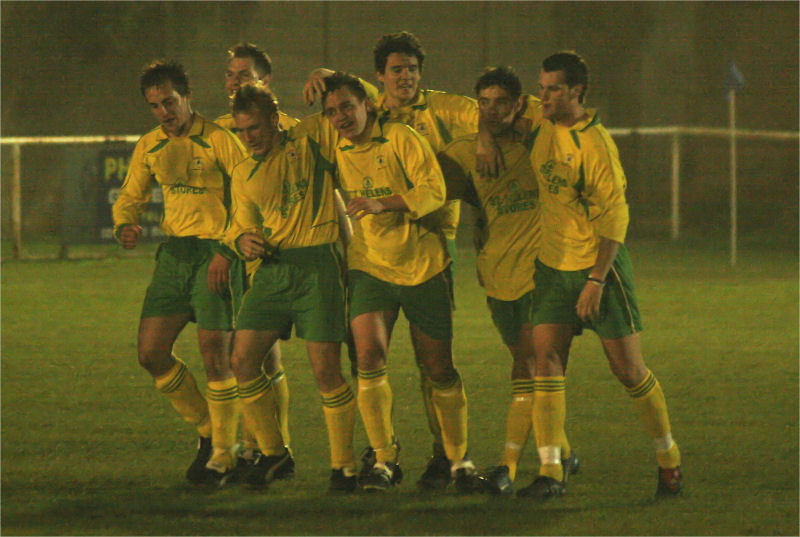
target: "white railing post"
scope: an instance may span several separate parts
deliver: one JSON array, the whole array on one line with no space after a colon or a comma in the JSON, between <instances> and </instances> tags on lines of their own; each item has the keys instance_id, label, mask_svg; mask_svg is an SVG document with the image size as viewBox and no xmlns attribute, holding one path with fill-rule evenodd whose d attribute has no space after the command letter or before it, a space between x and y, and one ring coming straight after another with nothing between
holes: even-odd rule
<instances>
[{"instance_id":1,"label":"white railing post","mask_svg":"<svg viewBox=\"0 0 800 537\"><path fill-rule=\"evenodd\" d=\"M672 135L671 154L671 241L677 241L680 233L680 132L676 129Z\"/></svg>"},{"instance_id":2,"label":"white railing post","mask_svg":"<svg viewBox=\"0 0 800 537\"><path fill-rule=\"evenodd\" d=\"M13 249L13 255L14 259L19 259L21 254L21 192L21 148L20 144L14 144L12 148L13 172L11 200L12 210Z\"/></svg>"}]
</instances>

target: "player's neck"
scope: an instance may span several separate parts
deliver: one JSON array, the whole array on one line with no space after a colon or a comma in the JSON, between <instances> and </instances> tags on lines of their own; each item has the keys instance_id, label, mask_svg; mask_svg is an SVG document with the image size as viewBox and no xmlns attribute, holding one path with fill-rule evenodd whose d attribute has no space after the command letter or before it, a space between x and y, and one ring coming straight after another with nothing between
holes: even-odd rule
<instances>
[{"instance_id":1,"label":"player's neck","mask_svg":"<svg viewBox=\"0 0 800 537\"><path fill-rule=\"evenodd\" d=\"M186 136L190 132L194 122L196 114L192 111L191 115L186 123L184 123L174 134L167 133L169 137L179 137Z\"/></svg>"},{"instance_id":2,"label":"player's neck","mask_svg":"<svg viewBox=\"0 0 800 537\"><path fill-rule=\"evenodd\" d=\"M409 105L417 99L418 91L411 99L405 100L398 99L387 94L386 98L384 102L384 106L390 110L404 107Z\"/></svg>"},{"instance_id":3,"label":"player's neck","mask_svg":"<svg viewBox=\"0 0 800 537\"><path fill-rule=\"evenodd\" d=\"M569 128L588 117L582 104L578 103L571 106L568 113L558 120L556 122L557 125Z\"/></svg>"}]
</instances>

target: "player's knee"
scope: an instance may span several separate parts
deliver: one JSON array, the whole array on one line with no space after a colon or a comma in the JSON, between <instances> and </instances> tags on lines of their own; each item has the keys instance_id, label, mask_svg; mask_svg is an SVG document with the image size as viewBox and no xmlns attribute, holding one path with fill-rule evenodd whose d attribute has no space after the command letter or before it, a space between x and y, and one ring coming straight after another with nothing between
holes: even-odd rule
<instances>
[{"instance_id":1,"label":"player's knee","mask_svg":"<svg viewBox=\"0 0 800 537\"><path fill-rule=\"evenodd\" d=\"M138 351L138 359L139 365L149 372L154 376L158 376L168 371L172 366L171 352L166 349L162 349L157 347L140 344Z\"/></svg>"},{"instance_id":2,"label":"player's knee","mask_svg":"<svg viewBox=\"0 0 800 537\"><path fill-rule=\"evenodd\" d=\"M426 365L425 369L429 378L433 383L440 384L444 384L449 382L455 378L458 374L452 363L434 363Z\"/></svg>"},{"instance_id":3,"label":"player's knee","mask_svg":"<svg viewBox=\"0 0 800 537\"><path fill-rule=\"evenodd\" d=\"M386 354L380 346L366 346L357 350L357 360L359 369L366 370L373 370L385 366L386 362Z\"/></svg>"},{"instance_id":4,"label":"player's knee","mask_svg":"<svg viewBox=\"0 0 800 537\"><path fill-rule=\"evenodd\" d=\"M610 368L612 372L623 385L630 388L636 386L643 381L647 373L647 369L636 364L625 363L609 362Z\"/></svg>"}]
</instances>

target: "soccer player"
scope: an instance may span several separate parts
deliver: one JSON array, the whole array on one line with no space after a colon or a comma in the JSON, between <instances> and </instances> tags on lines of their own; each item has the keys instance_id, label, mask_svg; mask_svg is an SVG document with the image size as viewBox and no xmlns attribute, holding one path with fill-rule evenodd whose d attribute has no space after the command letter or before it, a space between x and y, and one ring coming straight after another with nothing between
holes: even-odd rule
<instances>
[{"instance_id":1,"label":"soccer player","mask_svg":"<svg viewBox=\"0 0 800 537\"><path fill-rule=\"evenodd\" d=\"M244 478L251 486L262 486L292 470L294 464L277 422L274 382L262 369L265 353L281 338L287 339L294 325L297 336L304 339L322 400L331 449L331 491L353 491L357 484L352 440L356 405L354 394L340 373L340 347L345 335L345 293L342 274L342 261L334 246L341 233L339 225L348 221L337 217L334 192L332 152L335 146L331 131L319 114L305 120L287 132L280 129L276 102L270 93L260 87L248 84L237 91L232 104L235 123L253 155L234 170L232 222L227 234L227 241L243 259L251 261L261 257L262 263L251 277L251 286L244 296L238 315L232 362L238 383L244 421L256 437L261 454Z\"/></svg>"},{"instance_id":2,"label":"soccer player","mask_svg":"<svg viewBox=\"0 0 800 537\"><path fill-rule=\"evenodd\" d=\"M269 91L272 77L272 63L267 53L251 43L239 43L228 50L228 62L225 73L225 90L228 97L232 99L237 91L243 86L250 83L259 82ZM217 118L214 122L236 133L238 132L232 113L227 113ZM297 119L290 116L279 110L279 124L282 130L288 130L298 123Z\"/></svg>"},{"instance_id":3,"label":"soccer player","mask_svg":"<svg viewBox=\"0 0 800 537\"><path fill-rule=\"evenodd\" d=\"M472 482L475 466L466 458L467 440L467 406L461 378L452 361L452 316L450 262L439 221L433 213L445 203L444 181L432 150L419 134L402 123L379 120L365 89L356 77L337 72L326 79L321 101L325 115L341 136L336 153L341 185L347 204L347 214L355 220L353 238L348 249L348 287L350 298L350 324L356 347L358 368L358 405L376 460L367 473L360 475L360 486L366 490L384 490L400 482L402 477L392 423L392 393L387 374L386 360L393 327L401 307L409 321L412 341L432 387L432 402L441 430L449 471L458 486Z\"/></svg>"},{"instance_id":4,"label":"soccer player","mask_svg":"<svg viewBox=\"0 0 800 537\"><path fill-rule=\"evenodd\" d=\"M478 80L475 87L481 120L501 151L507 167L495 178L483 177L478 173L476 159L477 133L462 137L449 144L438 156L446 182L448 198L459 198L475 206L480 215L476 229L477 265L479 283L485 288L493 321L512 356L511 385L512 399L507 418L505 447L501 462L482 477L488 491L495 494L511 494L519 460L531 430L535 369L533 334L530 312L534 284L533 275L540 234L538 188L529 157L533 134L525 137L514 129L515 121L525 105L533 125L541 123L541 110L537 99L523 97L520 79L510 67L489 68ZM566 473L578 471L578 462L565 437L561 443Z\"/></svg>"},{"instance_id":5,"label":"soccer player","mask_svg":"<svg viewBox=\"0 0 800 537\"><path fill-rule=\"evenodd\" d=\"M140 238L139 216L149 199L153 180L161 185L164 201L164 216L161 226L167 237L158 250L155 270L144 300L138 334L138 362L153 376L156 388L164 394L182 417L197 428L200 437L197 457L185 474L189 481L199 483L221 483L236 464L234 452L239 415L235 379L231 370L228 352L232 327L232 298L241 288L243 269L233 253L221 244L228 218L229 174L246 155L243 146L230 132L208 121L193 111L188 77L180 64L173 62L155 62L145 69L140 80L141 92L160 126L145 134L136 144L126 178L112 210L116 236L125 249L135 248ZM199 345L207 376L207 401L200 392L186 364L172 354L173 343L190 320L196 322Z\"/></svg>"},{"instance_id":6,"label":"soccer player","mask_svg":"<svg viewBox=\"0 0 800 537\"><path fill-rule=\"evenodd\" d=\"M246 84L259 83L269 91L269 86L272 76L272 62L267 54L252 43L239 43L228 50L228 61L225 73L225 89L227 97L232 100L238 90ZM272 382L276 396L278 413L283 440L290 446L289 417L289 404L290 396L288 382L281 360L280 344L276 341L275 345L269 350L264 361L265 372ZM243 427L243 446L238 463L251 464L258 458L257 441L250 431ZM227 113L217 118L214 122L228 129L239 136L243 143L247 144L236 126L232 113ZM282 130L288 130L298 123L296 119L278 110L279 124ZM261 260L257 259L246 263L247 274L252 275L260 264Z\"/></svg>"},{"instance_id":7,"label":"soccer player","mask_svg":"<svg viewBox=\"0 0 800 537\"><path fill-rule=\"evenodd\" d=\"M590 328L598 334L611 369L630 395L654 444L659 469L657 495L673 496L680 494L682 486L679 449L672 437L666 402L661 386L643 360L639 338L642 327L633 288L631 263L624 242L629 220L628 206L625 197L626 179L620 163L617 148L594 110L585 108L585 98L588 88L588 69L582 58L573 52L560 52L545 59L538 77L544 120L538 130L531 154L531 165L537 177L542 208L542 234L536 267L533 303L534 349L536 364L533 422L541 463L540 474L529 486L519 490L517 495L543 499L563 494L565 489L560 440L564 434L565 399L562 357L566 355L576 329Z\"/></svg>"},{"instance_id":8,"label":"soccer player","mask_svg":"<svg viewBox=\"0 0 800 537\"><path fill-rule=\"evenodd\" d=\"M377 43L373 52L377 77L384 87L374 103L377 115L383 120L388 119L399 121L415 129L431 146L436 154L455 138L478 131L478 109L475 100L468 97L419 88L425 54L419 39L408 31L383 35ZM445 452L440 425L438 421L432 399L432 380L425 375L422 359L415 351L415 357L421 372L421 388L430 430L434 438L433 455L418 483L422 489L442 489L451 482L450 463ZM455 239L460 213L459 200L450 200L436 212L445 235L450 256L455 257ZM314 71L304 89L305 100L310 103L324 90L324 79L333 72L327 69L319 69ZM483 158L494 160L494 146L482 142L479 146ZM368 448L366 460L370 466L373 461Z\"/></svg>"}]
</instances>

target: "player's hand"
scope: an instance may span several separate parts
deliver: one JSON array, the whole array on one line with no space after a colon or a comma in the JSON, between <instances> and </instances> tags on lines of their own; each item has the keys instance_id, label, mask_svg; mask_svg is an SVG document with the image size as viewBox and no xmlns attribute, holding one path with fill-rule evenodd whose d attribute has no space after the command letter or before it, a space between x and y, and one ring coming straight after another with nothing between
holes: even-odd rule
<instances>
[{"instance_id":1,"label":"player's hand","mask_svg":"<svg viewBox=\"0 0 800 537\"><path fill-rule=\"evenodd\" d=\"M347 205L346 210L347 216L359 220L365 216L371 214L378 214L385 211L386 208L379 200L365 197L358 197L350 200Z\"/></svg>"},{"instance_id":2,"label":"player's hand","mask_svg":"<svg viewBox=\"0 0 800 537\"><path fill-rule=\"evenodd\" d=\"M246 261L251 261L263 257L266 253L266 242L260 235L253 233L243 233L237 240L237 245L239 250L244 257Z\"/></svg>"},{"instance_id":3,"label":"player's hand","mask_svg":"<svg viewBox=\"0 0 800 537\"><path fill-rule=\"evenodd\" d=\"M207 276L207 281L209 289L218 295L223 296L228 292L229 280L230 261L219 253L216 253L209 264Z\"/></svg>"},{"instance_id":4,"label":"player's hand","mask_svg":"<svg viewBox=\"0 0 800 537\"><path fill-rule=\"evenodd\" d=\"M136 247L142 232L142 228L137 225L130 224L122 227L119 238L123 248L128 249L132 249Z\"/></svg>"},{"instance_id":5,"label":"player's hand","mask_svg":"<svg viewBox=\"0 0 800 537\"><path fill-rule=\"evenodd\" d=\"M579 297L576 307L576 311L579 318L585 322L596 320L599 316L599 310L604 286L588 281L587 281Z\"/></svg>"},{"instance_id":6,"label":"player's hand","mask_svg":"<svg viewBox=\"0 0 800 537\"><path fill-rule=\"evenodd\" d=\"M318 97L320 99L325 89L325 78L333 74L334 72L328 69L322 68L318 68L311 73L303 88L303 96L304 100L308 106L312 106Z\"/></svg>"},{"instance_id":7,"label":"player's hand","mask_svg":"<svg viewBox=\"0 0 800 537\"><path fill-rule=\"evenodd\" d=\"M479 130L476 153L476 168L480 176L493 178L498 176L501 171L505 169L505 165L502 153L491 135L481 121L479 124Z\"/></svg>"}]
</instances>

